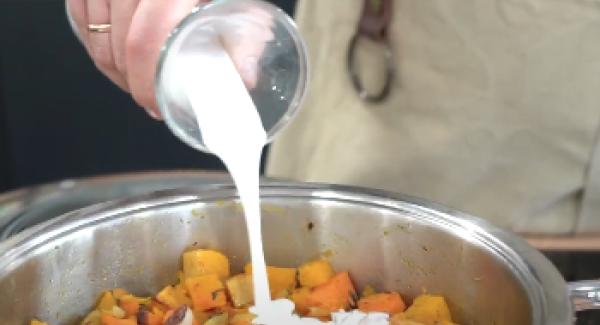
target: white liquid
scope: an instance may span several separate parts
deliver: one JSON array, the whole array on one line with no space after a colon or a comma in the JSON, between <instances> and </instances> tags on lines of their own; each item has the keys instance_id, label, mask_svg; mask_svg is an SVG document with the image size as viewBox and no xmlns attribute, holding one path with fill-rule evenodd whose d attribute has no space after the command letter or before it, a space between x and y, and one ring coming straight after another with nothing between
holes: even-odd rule
<instances>
[{"instance_id":1,"label":"white liquid","mask_svg":"<svg viewBox=\"0 0 600 325\"><path fill-rule=\"evenodd\" d=\"M189 102L195 113L206 147L223 161L231 174L237 188L244 209L249 237L252 263L255 305L251 310L258 317L253 321L257 324L272 325L332 324L355 325L379 325L388 324L388 315L379 313L366 314L357 311L336 313L332 315L333 322L326 323L310 318L301 318L293 314L294 303L286 299L271 301L262 242L259 196L259 170L261 153L266 141L267 137L257 110L233 62L216 37L205 37L201 39L195 38L194 43L200 47L191 50L179 52L177 57L168 63L170 72L170 83L180 98L180 103Z\"/></svg>"}]
</instances>

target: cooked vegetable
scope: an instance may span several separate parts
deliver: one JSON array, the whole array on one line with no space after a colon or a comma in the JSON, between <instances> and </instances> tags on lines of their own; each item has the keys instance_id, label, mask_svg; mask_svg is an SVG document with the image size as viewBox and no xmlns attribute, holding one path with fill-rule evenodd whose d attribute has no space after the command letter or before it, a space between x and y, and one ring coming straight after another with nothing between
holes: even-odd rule
<instances>
[{"instance_id":1,"label":"cooked vegetable","mask_svg":"<svg viewBox=\"0 0 600 325\"><path fill-rule=\"evenodd\" d=\"M306 287L302 287L294 290L291 295L290 300L294 301L296 313L303 315L308 315L310 306L309 303L309 298L311 294L311 290Z\"/></svg>"},{"instance_id":2,"label":"cooked vegetable","mask_svg":"<svg viewBox=\"0 0 600 325\"><path fill-rule=\"evenodd\" d=\"M252 305L254 300L253 293L253 289L252 278L250 274L240 274L231 278L226 281L226 286L234 306L237 307L248 306Z\"/></svg>"},{"instance_id":3,"label":"cooked vegetable","mask_svg":"<svg viewBox=\"0 0 600 325\"><path fill-rule=\"evenodd\" d=\"M406 319L408 319L420 322L426 325L437 325L443 322L447 322L451 323L452 321L449 309L444 297L431 295L420 295L414 300L412 305L404 312Z\"/></svg>"},{"instance_id":4,"label":"cooked vegetable","mask_svg":"<svg viewBox=\"0 0 600 325\"><path fill-rule=\"evenodd\" d=\"M219 252L208 250L197 249L183 253L183 271L178 273L178 283L163 288L152 298L139 297L121 288L102 292L94 309L83 320L79 325L251 325L256 316L248 310L254 303L251 265L245 265L244 272L230 277L229 260ZM381 312L390 314L390 325L456 325L452 321L447 303L443 296L423 295L416 298L408 309L398 292L378 293L370 286L365 286L359 300L348 272L335 273L329 262L319 259L302 264L298 269L268 266L267 272L273 298L288 298L294 302L297 314L329 321L333 312L357 308L364 312ZM49 325L38 320L32 320L29 325Z\"/></svg>"},{"instance_id":5,"label":"cooked vegetable","mask_svg":"<svg viewBox=\"0 0 600 325\"><path fill-rule=\"evenodd\" d=\"M308 305L311 307L315 307L320 311L322 310L329 313L341 310L346 310L355 304L356 295L355 290L350 278L348 272L342 272L337 274L325 283L313 289L313 290L308 298Z\"/></svg>"},{"instance_id":6,"label":"cooked vegetable","mask_svg":"<svg viewBox=\"0 0 600 325\"><path fill-rule=\"evenodd\" d=\"M186 278L206 275L215 274L223 281L227 279L230 275L229 259L226 256L219 252L212 250L197 249L183 253L183 272Z\"/></svg>"},{"instance_id":7,"label":"cooked vegetable","mask_svg":"<svg viewBox=\"0 0 600 325\"><path fill-rule=\"evenodd\" d=\"M128 316L132 316L136 315L139 311L140 305L140 303L138 299L132 295L128 294L124 295L119 297L121 298L118 298L118 303L119 307L125 311L127 317Z\"/></svg>"},{"instance_id":8,"label":"cooked vegetable","mask_svg":"<svg viewBox=\"0 0 600 325\"><path fill-rule=\"evenodd\" d=\"M334 275L333 269L328 261L321 259L305 263L298 268L299 279L300 285L304 287L313 288L323 284L330 280Z\"/></svg>"},{"instance_id":9,"label":"cooked vegetable","mask_svg":"<svg viewBox=\"0 0 600 325\"><path fill-rule=\"evenodd\" d=\"M223 314L219 314L212 317L203 324L205 325L228 325L229 321L229 318L227 313L221 313Z\"/></svg>"},{"instance_id":10,"label":"cooked vegetable","mask_svg":"<svg viewBox=\"0 0 600 325\"><path fill-rule=\"evenodd\" d=\"M202 311L225 306L227 302L226 296L223 284L217 275L213 273L207 275L191 277L186 280L186 287L191 297L194 309Z\"/></svg>"},{"instance_id":11,"label":"cooked vegetable","mask_svg":"<svg viewBox=\"0 0 600 325\"><path fill-rule=\"evenodd\" d=\"M135 318L123 319L118 318L108 314L103 314L101 317L101 324L104 325L137 325L137 321Z\"/></svg>"},{"instance_id":12,"label":"cooked vegetable","mask_svg":"<svg viewBox=\"0 0 600 325\"><path fill-rule=\"evenodd\" d=\"M229 323L229 325L252 325L252 322L256 316L248 312L244 312L246 313L240 313L232 317Z\"/></svg>"},{"instance_id":13,"label":"cooked vegetable","mask_svg":"<svg viewBox=\"0 0 600 325\"><path fill-rule=\"evenodd\" d=\"M106 312L110 313L112 312L114 307L117 306L117 302L113 295L111 291L106 291L104 292L103 292L99 300L97 307L97 309L101 311L102 312Z\"/></svg>"},{"instance_id":14,"label":"cooked vegetable","mask_svg":"<svg viewBox=\"0 0 600 325\"><path fill-rule=\"evenodd\" d=\"M295 268L285 268L268 266L267 270L271 296L272 299L287 298L296 287L297 285L296 277L297 271ZM249 263L245 267L245 273L252 274L252 267Z\"/></svg>"},{"instance_id":15,"label":"cooked vegetable","mask_svg":"<svg viewBox=\"0 0 600 325\"><path fill-rule=\"evenodd\" d=\"M361 298L358 302L358 307L360 311L367 312L385 312L391 314L402 312L405 310L406 306L400 295L395 292L393 293L385 293L373 294L366 297Z\"/></svg>"}]
</instances>

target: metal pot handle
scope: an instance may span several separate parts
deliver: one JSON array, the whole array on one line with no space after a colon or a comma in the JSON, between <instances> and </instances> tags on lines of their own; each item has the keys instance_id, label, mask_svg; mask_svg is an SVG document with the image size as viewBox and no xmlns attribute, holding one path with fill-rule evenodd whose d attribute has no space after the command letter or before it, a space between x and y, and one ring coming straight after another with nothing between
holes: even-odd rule
<instances>
[{"instance_id":1,"label":"metal pot handle","mask_svg":"<svg viewBox=\"0 0 600 325\"><path fill-rule=\"evenodd\" d=\"M586 280L584 281L572 282L568 284L568 288L570 297L574 307L576 311L579 311L595 309L600 309L600 280Z\"/></svg>"}]
</instances>

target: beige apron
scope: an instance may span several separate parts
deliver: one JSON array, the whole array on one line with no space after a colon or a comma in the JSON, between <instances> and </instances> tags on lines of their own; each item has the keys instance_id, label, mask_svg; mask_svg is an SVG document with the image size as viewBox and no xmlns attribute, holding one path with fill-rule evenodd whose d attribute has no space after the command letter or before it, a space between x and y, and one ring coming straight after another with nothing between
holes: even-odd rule
<instances>
[{"instance_id":1,"label":"beige apron","mask_svg":"<svg viewBox=\"0 0 600 325\"><path fill-rule=\"evenodd\" d=\"M397 77L389 98L384 104L370 105L359 101L346 72L346 47L355 30L362 6L362 0L300 0L297 9L297 20L308 46L311 59L310 89L302 111L271 148L267 172L268 176L299 180L357 185L400 192L432 200L490 220L505 227L524 232L561 233L600 231L600 149L595 150L600 119L600 0L394 0L394 16L390 34L393 44Z\"/></svg>"}]
</instances>

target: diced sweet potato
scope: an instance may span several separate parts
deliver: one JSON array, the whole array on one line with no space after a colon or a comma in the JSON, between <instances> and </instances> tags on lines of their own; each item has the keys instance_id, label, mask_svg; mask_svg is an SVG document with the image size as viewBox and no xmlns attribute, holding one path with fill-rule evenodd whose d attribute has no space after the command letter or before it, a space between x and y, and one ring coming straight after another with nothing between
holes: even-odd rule
<instances>
[{"instance_id":1,"label":"diced sweet potato","mask_svg":"<svg viewBox=\"0 0 600 325\"><path fill-rule=\"evenodd\" d=\"M243 313L242 313L234 315L231 319L229 323L229 325L252 325L252 321L257 317L254 314L247 312Z\"/></svg>"},{"instance_id":2,"label":"diced sweet potato","mask_svg":"<svg viewBox=\"0 0 600 325\"><path fill-rule=\"evenodd\" d=\"M204 311L214 308L225 306L227 302L226 296L223 284L215 272L207 275L192 277L186 279L186 287L190 295L195 310Z\"/></svg>"},{"instance_id":3,"label":"diced sweet potato","mask_svg":"<svg viewBox=\"0 0 600 325\"><path fill-rule=\"evenodd\" d=\"M227 313L223 313L221 314L220 314L213 316L204 323L204 325L228 325L229 323L229 318Z\"/></svg>"},{"instance_id":4,"label":"diced sweet potato","mask_svg":"<svg viewBox=\"0 0 600 325\"><path fill-rule=\"evenodd\" d=\"M405 314L403 313L399 313L394 315L393 315L390 320L390 325L424 325L423 323L417 322L416 321L407 319Z\"/></svg>"},{"instance_id":5,"label":"diced sweet potato","mask_svg":"<svg viewBox=\"0 0 600 325\"><path fill-rule=\"evenodd\" d=\"M297 283L296 277L297 271L295 268L285 268L279 267L267 266L267 271L271 297L272 299L287 298L296 287ZM250 263L245 266L245 274L252 274L252 267Z\"/></svg>"},{"instance_id":6,"label":"diced sweet potato","mask_svg":"<svg viewBox=\"0 0 600 325\"><path fill-rule=\"evenodd\" d=\"M317 309L332 312L337 311L342 309L346 310L352 305L356 295L354 287L349 276L348 272L342 272L337 274L327 282L313 289L308 299L308 305Z\"/></svg>"},{"instance_id":7,"label":"diced sweet potato","mask_svg":"<svg viewBox=\"0 0 600 325\"><path fill-rule=\"evenodd\" d=\"M331 265L328 261L321 259L305 263L298 268L298 278L301 286L311 288L318 286L325 283L331 279L334 275L333 269Z\"/></svg>"},{"instance_id":8,"label":"diced sweet potato","mask_svg":"<svg viewBox=\"0 0 600 325\"><path fill-rule=\"evenodd\" d=\"M449 309L444 297L431 295L421 295L416 298L411 306L404 313L407 319L413 320L428 325L436 325L443 322L452 322L452 321Z\"/></svg>"},{"instance_id":9,"label":"diced sweet potato","mask_svg":"<svg viewBox=\"0 0 600 325\"><path fill-rule=\"evenodd\" d=\"M112 313L113 307L117 306L117 302L113 295L111 291L106 291L104 292L103 292L99 300L96 308L102 312Z\"/></svg>"},{"instance_id":10,"label":"diced sweet potato","mask_svg":"<svg viewBox=\"0 0 600 325\"><path fill-rule=\"evenodd\" d=\"M304 287L296 289L291 294L290 298L294 303L296 312L301 315L307 315L309 311L309 298L311 294L311 289Z\"/></svg>"},{"instance_id":11,"label":"diced sweet potato","mask_svg":"<svg viewBox=\"0 0 600 325\"><path fill-rule=\"evenodd\" d=\"M126 315L126 316L130 316L137 315L138 312L140 307L140 303L138 299L134 296L129 294L121 295L118 299L118 303L119 307L125 311Z\"/></svg>"},{"instance_id":12,"label":"diced sweet potato","mask_svg":"<svg viewBox=\"0 0 600 325\"><path fill-rule=\"evenodd\" d=\"M230 276L230 270L229 261L227 257L221 253L213 250L198 249L183 253L183 272L186 278L207 275L215 273L223 282Z\"/></svg>"},{"instance_id":13,"label":"diced sweet potato","mask_svg":"<svg viewBox=\"0 0 600 325\"><path fill-rule=\"evenodd\" d=\"M406 309L406 306L400 295L395 292L393 293L382 293L370 295L366 297L361 298L358 302L358 307L361 311L366 312L383 312L391 314L402 312Z\"/></svg>"},{"instance_id":14,"label":"diced sweet potato","mask_svg":"<svg viewBox=\"0 0 600 325\"><path fill-rule=\"evenodd\" d=\"M226 281L226 286L234 306L237 307L248 306L252 304L254 300L253 293L253 289L252 278L250 274L239 274L233 277L232 277Z\"/></svg>"}]
</instances>

